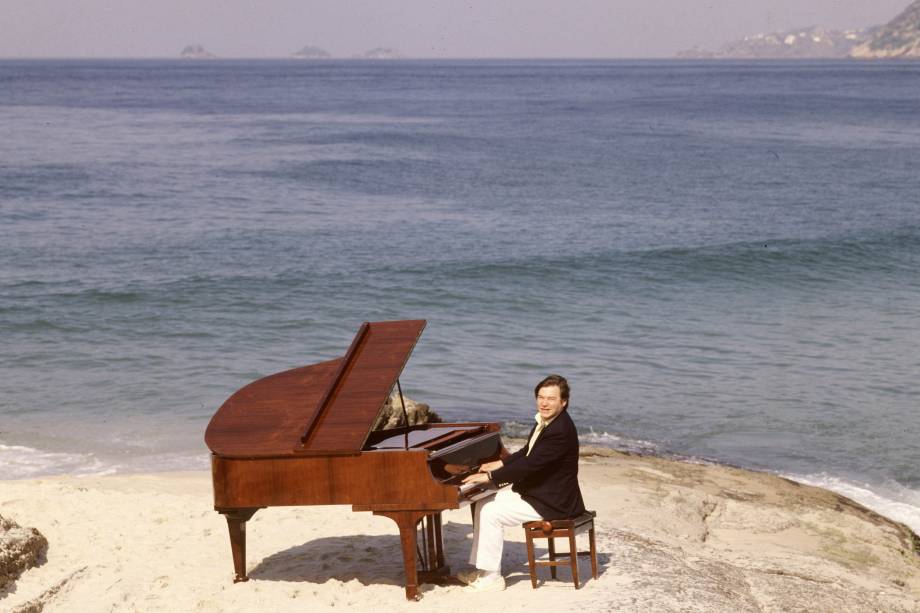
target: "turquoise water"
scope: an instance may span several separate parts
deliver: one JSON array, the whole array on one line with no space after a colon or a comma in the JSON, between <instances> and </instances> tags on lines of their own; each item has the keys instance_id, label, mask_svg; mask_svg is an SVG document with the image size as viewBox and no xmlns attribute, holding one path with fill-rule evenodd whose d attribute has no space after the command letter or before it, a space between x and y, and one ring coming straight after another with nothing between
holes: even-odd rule
<instances>
[{"instance_id":1,"label":"turquoise water","mask_svg":"<svg viewBox=\"0 0 920 613\"><path fill-rule=\"evenodd\" d=\"M0 471L12 478L64 472L97 472L199 468L208 464L202 436L209 417L234 390L264 374L341 355L364 320L424 318L430 321L402 378L404 390L451 420L503 420L513 434L530 421L532 385L550 370L567 375L573 385L572 412L585 441L766 469L843 491L920 527L920 449L918 443L920 265L920 65L907 63L785 62L592 62L0 61L0 339Z\"/></svg>"}]
</instances>

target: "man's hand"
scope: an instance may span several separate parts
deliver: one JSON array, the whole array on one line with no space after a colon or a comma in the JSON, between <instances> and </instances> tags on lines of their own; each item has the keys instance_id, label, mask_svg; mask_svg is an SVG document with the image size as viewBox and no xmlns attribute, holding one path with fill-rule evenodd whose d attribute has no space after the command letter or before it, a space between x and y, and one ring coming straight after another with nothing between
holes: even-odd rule
<instances>
[{"instance_id":1,"label":"man's hand","mask_svg":"<svg viewBox=\"0 0 920 613\"><path fill-rule=\"evenodd\" d=\"M489 472L497 469L503 467L503 463L500 459L496 461L490 462L485 463L480 466L480 471Z\"/></svg>"},{"instance_id":2,"label":"man's hand","mask_svg":"<svg viewBox=\"0 0 920 613\"><path fill-rule=\"evenodd\" d=\"M486 483L490 482L490 478L488 474L484 472L478 472L480 473L475 473L468 476L463 480L463 484L474 483Z\"/></svg>"}]
</instances>

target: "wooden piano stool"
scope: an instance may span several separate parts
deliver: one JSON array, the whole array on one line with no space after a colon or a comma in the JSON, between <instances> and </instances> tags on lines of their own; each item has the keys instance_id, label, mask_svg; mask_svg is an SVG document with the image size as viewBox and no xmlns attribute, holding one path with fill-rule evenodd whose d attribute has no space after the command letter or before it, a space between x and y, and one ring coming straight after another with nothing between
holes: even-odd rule
<instances>
[{"instance_id":1,"label":"wooden piano stool","mask_svg":"<svg viewBox=\"0 0 920 613\"><path fill-rule=\"evenodd\" d=\"M533 589L537 587L536 566L549 566L552 578L557 579L556 566L570 566L576 590L580 587L578 571L578 555L590 556L593 579L598 577L597 566L594 521L597 512L587 511L576 518L553 520L540 520L523 523L526 539L530 576ZM534 543L535 538L547 538L548 544L549 561L535 560ZM577 551L575 536L586 531L589 535L589 551ZM554 538L567 538L569 543L569 551L560 553L555 550ZM562 561L557 560L561 557L568 559Z\"/></svg>"}]
</instances>

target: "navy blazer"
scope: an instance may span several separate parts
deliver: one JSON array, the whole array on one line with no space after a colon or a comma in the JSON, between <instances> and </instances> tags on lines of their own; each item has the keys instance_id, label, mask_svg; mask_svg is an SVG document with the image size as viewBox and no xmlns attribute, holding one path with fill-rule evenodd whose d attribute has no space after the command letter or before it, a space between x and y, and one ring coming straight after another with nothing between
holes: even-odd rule
<instances>
[{"instance_id":1,"label":"navy blazer","mask_svg":"<svg viewBox=\"0 0 920 613\"><path fill-rule=\"evenodd\" d=\"M584 505L577 478L578 472L579 445L576 427L565 409L546 427L535 442L531 453L527 455L532 430L524 447L503 460L504 466L491 472L491 479L497 484L513 483L513 489L545 519L558 519L576 517L585 511Z\"/></svg>"}]
</instances>

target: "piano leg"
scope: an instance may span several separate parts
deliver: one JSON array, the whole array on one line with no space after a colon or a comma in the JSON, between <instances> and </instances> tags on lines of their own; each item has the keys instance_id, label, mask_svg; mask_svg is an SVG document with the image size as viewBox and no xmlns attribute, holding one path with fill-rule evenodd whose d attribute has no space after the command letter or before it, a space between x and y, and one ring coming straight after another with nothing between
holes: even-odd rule
<instances>
[{"instance_id":1,"label":"piano leg","mask_svg":"<svg viewBox=\"0 0 920 613\"><path fill-rule=\"evenodd\" d=\"M422 511L374 511L374 514L388 517L394 520L399 528L406 580L406 599L418 601L422 598L417 589L421 581L429 581L435 578L449 573L449 568L444 565L443 546L441 538L441 531L440 512ZM429 562L420 574L417 565L418 561L417 550L417 528L419 521L427 518L426 534L435 538L429 538L428 549L433 555L429 555ZM434 568L429 568L434 564L438 565Z\"/></svg>"},{"instance_id":2,"label":"piano leg","mask_svg":"<svg viewBox=\"0 0 920 613\"><path fill-rule=\"evenodd\" d=\"M239 509L228 509L224 510L218 509L227 518L235 573L234 583L248 581L246 570L246 523L259 508L241 508Z\"/></svg>"}]
</instances>

